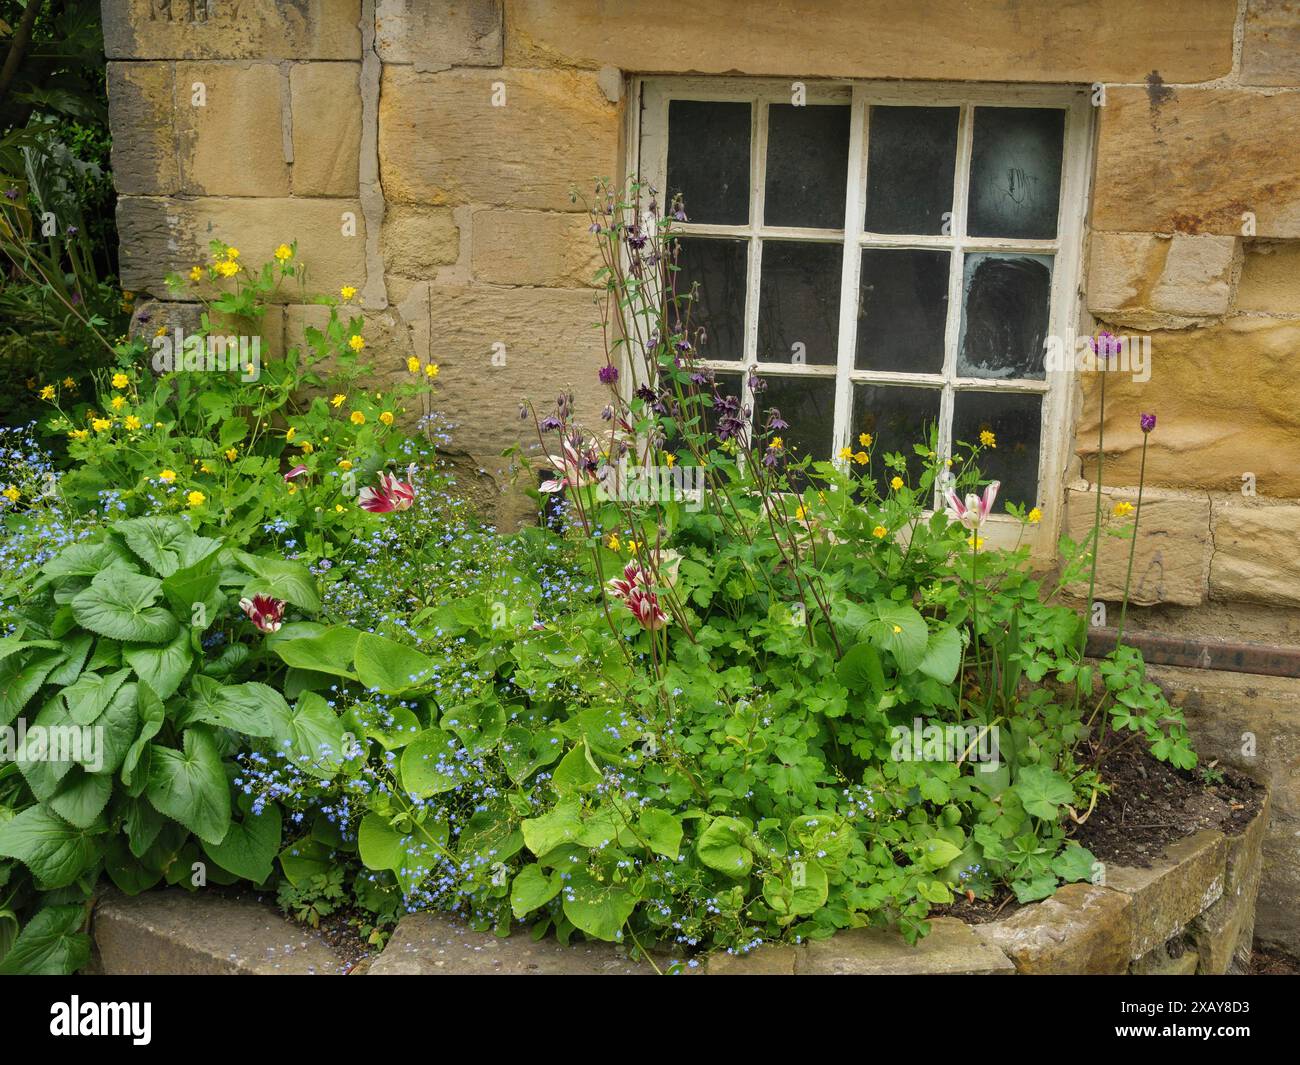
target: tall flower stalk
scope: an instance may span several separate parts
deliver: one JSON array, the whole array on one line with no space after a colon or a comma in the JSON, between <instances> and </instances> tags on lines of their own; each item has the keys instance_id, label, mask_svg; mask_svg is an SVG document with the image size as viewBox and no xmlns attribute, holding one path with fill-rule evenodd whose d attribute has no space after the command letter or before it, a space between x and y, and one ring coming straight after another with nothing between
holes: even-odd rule
<instances>
[{"instance_id":1,"label":"tall flower stalk","mask_svg":"<svg viewBox=\"0 0 1300 1065\"><path fill-rule=\"evenodd\" d=\"M1128 559L1121 613L1117 631L1115 655L1118 656L1124 632L1127 608L1129 601L1131 582L1142 502L1145 474L1145 467L1149 437L1156 424L1156 415L1143 413L1140 417L1140 426L1143 436L1139 475L1138 493Z\"/></svg>"}]
</instances>

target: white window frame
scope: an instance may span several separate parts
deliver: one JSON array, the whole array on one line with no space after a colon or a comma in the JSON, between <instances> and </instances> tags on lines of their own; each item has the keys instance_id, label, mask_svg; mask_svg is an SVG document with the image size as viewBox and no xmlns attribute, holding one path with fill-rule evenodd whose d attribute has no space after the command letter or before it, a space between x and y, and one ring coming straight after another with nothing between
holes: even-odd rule
<instances>
[{"instance_id":1,"label":"white window frame","mask_svg":"<svg viewBox=\"0 0 1300 1065\"><path fill-rule=\"evenodd\" d=\"M749 373L836 379L833 455L857 437L851 422L854 383L940 386L940 443L950 440L955 392L959 390L1042 394L1037 503L1045 519L1021 542L1021 524L999 512L986 535L993 547L1027 541L1036 555L1051 554L1060 532L1063 492L1078 391L1073 373L1047 372L1043 380L956 377L965 255L998 250L1053 256L1048 335L1071 343L1079 323L1081 265L1093 130L1093 110L1086 87L804 80L806 103L851 106L848 179L843 230L762 226L769 105L793 102L791 81L750 78L645 76L632 79L626 136L628 172L662 191L667 187L668 104L675 99L750 102L751 110L749 221L742 225L678 223L680 235L740 238L749 242L743 362L707 360L703 364L719 371L740 372L743 403L753 409ZM973 237L967 234L966 206L972 146L974 106L1055 107L1066 112L1056 238L1049 240ZM960 108L950 236L875 234L864 231L869 107L873 105L956 106ZM855 368L861 251L867 248L937 248L951 252L943 371L939 373L916 374ZM843 247L837 358L835 366L757 362L758 312L762 240L783 238L840 243Z\"/></svg>"}]
</instances>

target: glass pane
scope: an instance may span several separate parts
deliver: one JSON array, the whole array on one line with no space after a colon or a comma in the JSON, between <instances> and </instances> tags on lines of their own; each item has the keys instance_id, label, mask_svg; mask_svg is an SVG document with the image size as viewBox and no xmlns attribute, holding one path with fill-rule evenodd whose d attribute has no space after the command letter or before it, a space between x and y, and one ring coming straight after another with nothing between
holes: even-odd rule
<instances>
[{"instance_id":1,"label":"glass pane","mask_svg":"<svg viewBox=\"0 0 1300 1065\"><path fill-rule=\"evenodd\" d=\"M855 385L853 399L853 418L849 428L849 445L856 451L860 449L859 435L865 431L874 437L870 463L865 469L854 463L851 469L864 472L883 485L895 475L884 466L884 456L891 452L901 452L907 459L907 481L912 487L916 485L925 466L921 458L914 453L913 445L928 443L930 427L937 425L940 412L941 390L911 387L898 387L882 385Z\"/></svg>"},{"instance_id":2,"label":"glass pane","mask_svg":"<svg viewBox=\"0 0 1300 1065\"><path fill-rule=\"evenodd\" d=\"M760 380L767 386L755 394L756 424L761 427L766 424L767 413L775 408L789 427L776 431L782 440L788 461L796 462L811 454L814 461L830 460L833 436L835 381L831 378L789 377L767 375ZM792 476L790 485L799 491L805 482L805 478Z\"/></svg>"},{"instance_id":3,"label":"glass pane","mask_svg":"<svg viewBox=\"0 0 1300 1065\"><path fill-rule=\"evenodd\" d=\"M862 254L856 359L857 368L911 372L941 372L943 364L950 253L939 250L899 249L865 249Z\"/></svg>"},{"instance_id":4,"label":"glass pane","mask_svg":"<svg viewBox=\"0 0 1300 1065\"><path fill-rule=\"evenodd\" d=\"M1041 396L1009 393L958 392L954 395L953 442L979 443L981 431L992 431L996 446L984 450L979 459L980 468L986 478L1000 480L1001 487L994 513L1003 513L1006 502L1015 502L1031 507L1037 504L1037 481L1041 427Z\"/></svg>"},{"instance_id":5,"label":"glass pane","mask_svg":"<svg viewBox=\"0 0 1300 1065\"><path fill-rule=\"evenodd\" d=\"M1056 109L978 107L975 112L967 231L969 235L1051 240L1057 233L1065 111Z\"/></svg>"},{"instance_id":6,"label":"glass pane","mask_svg":"<svg viewBox=\"0 0 1300 1065\"><path fill-rule=\"evenodd\" d=\"M944 232L945 215L952 211L959 108L884 106L870 108L865 227L871 232L937 235Z\"/></svg>"},{"instance_id":7,"label":"glass pane","mask_svg":"<svg viewBox=\"0 0 1300 1065\"><path fill-rule=\"evenodd\" d=\"M846 195L850 110L849 106L773 104L769 108L764 220L767 225L843 229Z\"/></svg>"},{"instance_id":8,"label":"glass pane","mask_svg":"<svg viewBox=\"0 0 1300 1065\"><path fill-rule=\"evenodd\" d=\"M697 410L692 408L691 415L703 414L703 426L689 426L689 430L697 433L703 431L710 439L703 444L705 451L717 445L717 441L713 438L717 431L718 409L712 405L703 405ZM715 373L716 394L739 399L741 393L741 375L737 373ZM686 462L691 450L678 440L678 433L669 433L667 449L680 456ZM700 389L701 396L714 397L715 391L704 384Z\"/></svg>"},{"instance_id":9,"label":"glass pane","mask_svg":"<svg viewBox=\"0 0 1300 1065\"><path fill-rule=\"evenodd\" d=\"M762 361L831 365L836 363L840 286L843 252L841 245L806 242L766 241L762 246L758 336L758 358Z\"/></svg>"},{"instance_id":10,"label":"glass pane","mask_svg":"<svg viewBox=\"0 0 1300 1065\"><path fill-rule=\"evenodd\" d=\"M992 378L1044 378L1045 343L1049 322L1052 257L979 253L967 255L964 266L964 304L961 336L958 348L957 375Z\"/></svg>"},{"instance_id":11,"label":"glass pane","mask_svg":"<svg viewBox=\"0 0 1300 1065\"><path fill-rule=\"evenodd\" d=\"M682 194L685 212L691 222L722 224L747 224L749 220L749 186L751 117L749 103L674 100L669 103L669 140L667 166L668 197Z\"/></svg>"},{"instance_id":12,"label":"glass pane","mask_svg":"<svg viewBox=\"0 0 1300 1065\"><path fill-rule=\"evenodd\" d=\"M699 358L743 361L745 292L746 293L747 241L703 238L680 238L675 288L679 297L690 295L693 283L700 285L690 311L690 326L692 337L701 325L705 330L705 338L698 351Z\"/></svg>"}]
</instances>

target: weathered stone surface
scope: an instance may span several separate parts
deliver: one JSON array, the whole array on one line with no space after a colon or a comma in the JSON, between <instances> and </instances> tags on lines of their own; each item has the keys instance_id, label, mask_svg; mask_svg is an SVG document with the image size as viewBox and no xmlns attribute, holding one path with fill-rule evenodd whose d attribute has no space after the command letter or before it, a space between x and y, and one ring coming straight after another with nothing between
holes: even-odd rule
<instances>
[{"instance_id":1,"label":"weathered stone surface","mask_svg":"<svg viewBox=\"0 0 1300 1065\"><path fill-rule=\"evenodd\" d=\"M1105 485L1137 485L1142 441L1138 414L1153 410L1160 418L1150 438L1146 472L1147 486L1240 492L1242 472L1254 472L1260 496L1300 498L1300 405L1295 402L1295 354L1300 348L1300 321L1237 316L1206 328L1151 334L1150 380L1142 384L1126 374L1111 373L1106 384ZM1092 478L1096 452L1099 373L1081 374L1084 403L1076 433L1076 450L1084 458L1084 476Z\"/></svg>"},{"instance_id":2,"label":"weathered stone surface","mask_svg":"<svg viewBox=\"0 0 1300 1065\"><path fill-rule=\"evenodd\" d=\"M279 66L269 63L176 63L175 68L175 126L181 164L181 192L191 195L220 195L258 197L285 196L289 191L289 166L285 156L283 84ZM167 122L168 116L162 115L156 121Z\"/></svg>"},{"instance_id":3,"label":"weathered stone surface","mask_svg":"<svg viewBox=\"0 0 1300 1065\"><path fill-rule=\"evenodd\" d=\"M1175 936L1183 927L1222 897L1224 887L1226 844L1223 834L1213 831L1203 831L1171 845L1163 858L1148 869L1113 867L1108 871L1107 886L1132 896L1133 932L1131 956L1136 959Z\"/></svg>"},{"instance_id":4,"label":"weathered stone surface","mask_svg":"<svg viewBox=\"0 0 1300 1065\"><path fill-rule=\"evenodd\" d=\"M170 194L178 191L180 182L175 132L173 126L173 69L170 63L113 63L107 66L107 86L110 126L113 132L111 155L114 185L120 194Z\"/></svg>"},{"instance_id":5,"label":"weathered stone surface","mask_svg":"<svg viewBox=\"0 0 1300 1065\"><path fill-rule=\"evenodd\" d=\"M1147 673L1164 687L1172 704L1184 710L1193 744L1204 759L1217 758L1229 766L1257 778L1269 786L1269 817L1263 844L1262 878L1256 905L1256 935L1264 942L1300 955L1300 912L1294 902L1300 895L1300 679L1258 676L1152 665ZM1237 884L1236 866L1228 866L1227 885Z\"/></svg>"},{"instance_id":6,"label":"weathered stone surface","mask_svg":"<svg viewBox=\"0 0 1300 1065\"><path fill-rule=\"evenodd\" d=\"M1153 976L1196 975L1200 955L1195 950L1183 949L1175 956L1163 944L1134 961L1128 971L1134 975Z\"/></svg>"},{"instance_id":7,"label":"weathered stone surface","mask_svg":"<svg viewBox=\"0 0 1300 1065\"><path fill-rule=\"evenodd\" d=\"M1024 908L1007 919L974 926L980 937L1006 954L1014 963L1019 973L1033 975L1090 974L1116 974L1125 972L1130 962L1133 918L1131 898L1121 892L1089 884L1077 883L1064 886L1052 897Z\"/></svg>"},{"instance_id":8,"label":"weathered stone surface","mask_svg":"<svg viewBox=\"0 0 1300 1065\"><path fill-rule=\"evenodd\" d=\"M1210 506L1207 500L1149 487L1143 493L1129 602L1138 605L1165 603L1194 606L1204 601L1210 550ZM1136 489L1103 489L1103 529L1101 533L1094 600L1118 603L1123 597L1131 540L1108 535L1106 529L1132 528L1133 515L1117 519L1111 511L1119 502L1137 503ZM1078 543L1091 531L1095 516L1095 491L1073 486L1066 491L1065 533ZM1066 588L1071 595L1087 596L1087 578Z\"/></svg>"},{"instance_id":9,"label":"weathered stone surface","mask_svg":"<svg viewBox=\"0 0 1300 1065\"><path fill-rule=\"evenodd\" d=\"M1095 232L1092 236L1087 290L1089 310L1107 323L1145 330L1186 327L1208 317L1223 316L1229 309L1236 238L1223 236L1175 234L1171 238L1148 234Z\"/></svg>"},{"instance_id":10,"label":"weathered stone surface","mask_svg":"<svg viewBox=\"0 0 1300 1065\"><path fill-rule=\"evenodd\" d=\"M292 113L292 188L295 196L357 196L359 184L358 157L361 133L362 105L359 85L360 63L297 63L290 70Z\"/></svg>"},{"instance_id":11,"label":"weathered stone surface","mask_svg":"<svg viewBox=\"0 0 1300 1065\"><path fill-rule=\"evenodd\" d=\"M518 415L520 399L530 398L545 412L561 389L574 388L578 421L596 427L607 395L595 376L602 349L592 294L581 290L527 289L433 286L430 295L431 348L442 369L438 379L438 407L454 425L453 442L462 449L481 456L498 455L507 446L522 441L527 447L534 444L533 422L521 422Z\"/></svg>"},{"instance_id":12,"label":"weathered stone surface","mask_svg":"<svg viewBox=\"0 0 1300 1065\"><path fill-rule=\"evenodd\" d=\"M1259 241L1247 243L1234 303L1237 310L1300 315L1300 241L1288 242Z\"/></svg>"},{"instance_id":13,"label":"weathered stone surface","mask_svg":"<svg viewBox=\"0 0 1300 1065\"><path fill-rule=\"evenodd\" d=\"M1210 565L1210 594L1212 598L1233 601L1241 600L1287 606L1300 606L1300 553L1297 549L1297 531L1300 527L1300 502L1273 506L1242 502L1215 505L1213 512L1213 552Z\"/></svg>"},{"instance_id":14,"label":"weathered stone surface","mask_svg":"<svg viewBox=\"0 0 1300 1065\"><path fill-rule=\"evenodd\" d=\"M424 75L408 67L385 67L380 104L379 148L385 194L389 200L445 205L468 203L566 211L575 210L569 198L572 186L585 187L592 178L616 174L619 137L618 108L606 99L593 72L459 69ZM493 96L504 91L504 106L493 106Z\"/></svg>"},{"instance_id":15,"label":"weathered stone surface","mask_svg":"<svg viewBox=\"0 0 1300 1065\"><path fill-rule=\"evenodd\" d=\"M1242 54L1242 79L1245 84L1267 86L1300 86L1300 13L1293 0L1246 0Z\"/></svg>"},{"instance_id":16,"label":"weathered stone surface","mask_svg":"<svg viewBox=\"0 0 1300 1065\"><path fill-rule=\"evenodd\" d=\"M1168 89L1162 87L1110 89L1106 106L1100 109L1100 133L1092 219L1095 230L1243 234L1243 213L1253 212L1256 236L1265 237L1300 237L1300 177L1291 154L1277 148L1300 140L1300 94L1284 93L1272 95L1228 89Z\"/></svg>"},{"instance_id":17,"label":"weathered stone surface","mask_svg":"<svg viewBox=\"0 0 1300 1065\"><path fill-rule=\"evenodd\" d=\"M101 0L105 53L108 58L177 59L357 59L360 53L359 21L361 0L237 0Z\"/></svg>"},{"instance_id":18,"label":"weathered stone surface","mask_svg":"<svg viewBox=\"0 0 1300 1065\"><path fill-rule=\"evenodd\" d=\"M914 946L908 945L899 933L890 930L858 928L838 932L833 938L809 942L796 960L795 975L990 975L1015 973L1015 966L1002 951L981 939L969 926L954 918L940 917L931 921L931 932Z\"/></svg>"},{"instance_id":19,"label":"weathered stone surface","mask_svg":"<svg viewBox=\"0 0 1300 1065\"><path fill-rule=\"evenodd\" d=\"M299 260L308 264L309 295L319 293L335 294L344 283L359 287L365 278L364 223L358 202L344 199L218 198L179 199L160 197L120 197L117 206L122 285L130 290L163 293L163 279L170 272L185 272L194 264L209 260L208 242L217 238L241 249L241 262L255 267L270 260L277 245L298 240ZM357 236L342 236L343 213L354 215ZM300 298L290 285L278 297L282 303Z\"/></svg>"},{"instance_id":20,"label":"weathered stone surface","mask_svg":"<svg viewBox=\"0 0 1300 1065\"><path fill-rule=\"evenodd\" d=\"M486 210L474 212L472 228L472 264L476 280L508 285L534 285L552 287L590 286L595 272L602 263L596 240L589 232L588 216L547 212Z\"/></svg>"},{"instance_id":21,"label":"weathered stone surface","mask_svg":"<svg viewBox=\"0 0 1300 1065\"><path fill-rule=\"evenodd\" d=\"M783 976L794 975L802 948L781 944L763 945L743 956L717 952L706 960L706 975L778 975Z\"/></svg>"},{"instance_id":22,"label":"weathered stone surface","mask_svg":"<svg viewBox=\"0 0 1300 1065\"><path fill-rule=\"evenodd\" d=\"M647 962L632 962L623 950L613 944L578 942L567 948L551 937L535 943L523 932L502 940L491 933L474 932L450 916L434 913L419 913L402 918L381 955L372 962L367 975L654 975L654 968Z\"/></svg>"},{"instance_id":23,"label":"weathered stone surface","mask_svg":"<svg viewBox=\"0 0 1300 1065\"><path fill-rule=\"evenodd\" d=\"M1238 973L1246 971L1252 951L1257 898L1263 870L1262 847L1269 821L1269 801L1266 796L1263 807L1243 834L1228 837L1225 867L1225 887L1223 897L1188 925L1188 938L1196 946L1200 959L1199 972L1213 974Z\"/></svg>"},{"instance_id":24,"label":"weathered stone surface","mask_svg":"<svg viewBox=\"0 0 1300 1065\"><path fill-rule=\"evenodd\" d=\"M588 66L608 64L630 70L850 77L969 79L975 69L980 79L993 81L1140 82L1154 67L1168 81L1193 81L1223 76L1230 71L1235 4L1230 0L1196 0L1176 5L1136 4L1122 0L1101 0L1065 6L1042 0L995 8L953 0L824 0L814 5L768 5L758 18L748 0L721 0L706 5L688 0L628 0L614 5L595 0L514 0L506 5L506 62L527 65L575 63Z\"/></svg>"},{"instance_id":25,"label":"weathered stone surface","mask_svg":"<svg viewBox=\"0 0 1300 1065\"><path fill-rule=\"evenodd\" d=\"M438 266L453 263L457 260L460 246L460 233L449 208L404 204L391 204L385 210L381 240L381 251L386 273L406 278L430 280L435 275Z\"/></svg>"},{"instance_id":26,"label":"weathered stone surface","mask_svg":"<svg viewBox=\"0 0 1300 1065\"><path fill-rule=\"evenodd\" d=\"M417 71L439 71L455 66L501 66L503 49L501 0L378 0L376 10L376 46L383 63L413 64Z\"/></svg>"},{"instance_id":27,"label":"weathered stone surface","mask_svg":"<svg viewBox=\"0 0 1300 1065\"><path fill-rule=\"evenodd\" d=\"M273 908L249 899L234 899L201 891L192 894L178 888L128 897L110 889L100 898L94 910L92 933L100 971L107 975L333 975L345 973L347 967L318 933L282 918Z\"/></svg>"}]
</instances>

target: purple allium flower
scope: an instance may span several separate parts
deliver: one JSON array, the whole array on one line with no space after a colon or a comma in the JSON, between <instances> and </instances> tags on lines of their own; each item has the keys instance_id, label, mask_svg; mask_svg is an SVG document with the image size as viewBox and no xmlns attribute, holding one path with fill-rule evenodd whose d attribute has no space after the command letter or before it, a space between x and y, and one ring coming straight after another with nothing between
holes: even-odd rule
<instances>
[{"instance_id":1,"label":"purple allium flower","mask_svg":"<svg viewBox=\"0 0 1300 1065\"><path fill-rule=\"evenodd\" d=\"M1089 339L1089 344L1095 356L1108 360L1119 353L1120 345L1119 340L1108 331L1101 331L1094 337Z\"/></svg>"},{"instance_id":2,"label":"purple allium flower","mask_svg":"<svg viewBox=\"0 0 1300 1065\"><path fill-rule=\"evenodd\" d=\"M17 200L19 193L18 187L9 187L4 192L5 197L11 200Z\"/></svg>"},{"instance_id":3,"label":"purple allium flower","mask_svg":"<svg viewBox=\"0 0 1300 1065\"><path fill-rule=\"evenodd\" d=\"M1149 433L1156 427L1156 414L1152 413L1142 413L1140 416L1140 425L1141 431L1145 434Z\"/></svg>"},{"instance_id":4,"label":"purple allium flower","mask_svg":"<svg viewBox=\"0 0 1300 1065\"><path fill-rule=\"evenodd\" d=\"M79 231L77 226L73 225L69 225L66 231L68 236L75 236Z\"/></svg>"},{"instance_id":5,"label":"purple allium flower","mask_svg":"<svg viewBox=\"0 0 1300 1065\"><path fill-rule=\"evenodd\" d=\"M611 365L607 365L600 368L598 375L600 382L606 385L613 385L619 380L619 372L617 368Z\"/></svg>"}]
</instances>

